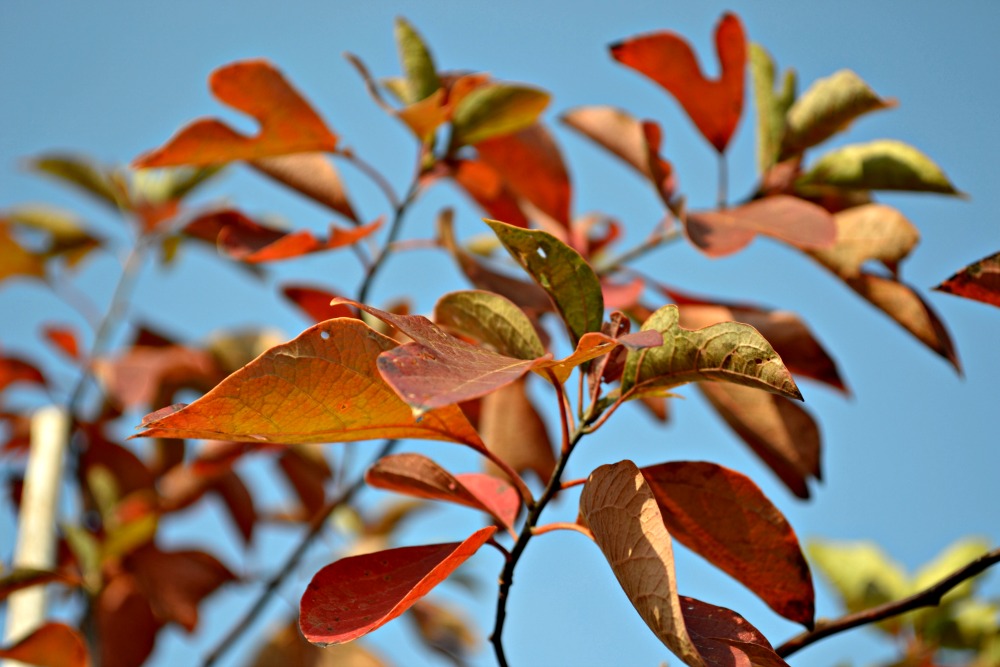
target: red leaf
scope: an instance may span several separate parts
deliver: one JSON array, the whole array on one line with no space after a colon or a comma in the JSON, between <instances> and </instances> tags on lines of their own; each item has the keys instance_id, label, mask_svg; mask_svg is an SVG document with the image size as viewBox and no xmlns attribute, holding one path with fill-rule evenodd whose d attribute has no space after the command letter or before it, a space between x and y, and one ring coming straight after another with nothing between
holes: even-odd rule
<instances>
[{"instance_id":1,"label":"red leaf","mask_svg":"<svg viewBox=\"0 0 1000 667\"><path fill-rule=\"evenodd\" d=\"M325 482L331 478L332 471L318 450L304 450L297 446L292 446L285 450L278 458L278 464L287 479L292 486L299 500L305 509L310 517L322 507L326 499Z\"/></svg>"},{"instance_id":2,"label":"red leaf","mask_svg":"<svg viewBox=\"0 0 1000 667\"><path fill-rule=\"evenodd\" d=\"M260 124L260 133L255 137L245 137L216 119L203 119L195 121L181 130L162 147L136 158L133 166L140 168L186 165L209 165L238 160L250 160L294 153L335 150L337 139L311 107L271 64L264 60L247 60L230 64L215 70L210 78L210 90L219 101L256 119Z\"/></svg>"},{"instance_id":3,"label":"red leaf","mask_svg":"<svg viewBox=\"0 0 1000 667\"><path fill-rule=\"evenodd\" d=\"M287 285L282 288L282 293L310 318L316 323L339 317L356 317L355 311L350 307L344 304L331 305L331 301L342 296L319 288L302 285Z\"/></svg>"},{"instance_id":4,"label":"red leaf","mask_svg":"<svg viewBox=\"0 0 1000 667\"><path fill-rule=\"evenodd\" d=\"M76 332L71 327L65 326L48 325L43 330L43 334L47 340L74 361L80 361L81 357Z\"/></svg>"},{"instance_id":5,"label":"red leaf","mask_svg":"<svg viewBox=\"0 0 1000 667\"><path fill-rule=\"evenodd\" d=\"M496 527L485 527L462 542L400 548L345 558L323 568L313 577L302 598L300 608L300 629L310 642L321 645L345 643L367 634L402 614L478 550L496 531Z\"/></svg>"},{"instance_id":6,"label":"red leaf","mask_svg":"<svg viewBox=\"0 0 1000 667\"><path fill-rule=\"evenodd\" d=\"M46 384L44 376L36 367L21 359L14 357L0 356L0 393L10 385L16 382L25 382L44 386Z\"/></svg>"},{"instance_id":7,"label":"red leaf","mask_svg":"<svg viewBox=\"0 0 1000 667\"><path fill-rule=\"evenodd\" d=\"M149 603L137 584L135 577L127 573L122 573L112 577L100 592L95 602L95 615L101 653L99 664L103 667L140 667L153 651L157 633L161 624L154 616Z\"/></svg>"},{"instance_id":8,"label":"red leaf","mask_svg":"<svg viewBox=\"0 0 1000 667\"><path fill-rule=\"evenodd\" d=\"M250 544L258 517L253 498L241 478L234 471L229 471L214 482L212 487L219 495L242 538L246 546Z\"/></svg>"},{"instance_id":9,"label":"red leaf","mask_svg":"<svg viewBox=\"0 0 1000 667\"><path fill-rule=\"evenodd\" d=\"M774 650L763 634L737 613L725 608L719 607L685 596L681 596L682 611L689 634L702 657L707 667L788 667L786 663Z\"/></svg>"},{"instance_id":10,"label":"red leaf","mask_svg":"<svg viewBox=\"0 0 1000 667\"><path fill-rule=\"evenodd\" d=\"M450 165L449 176L492 218L502 220L516 226L525 228L529 227L529 221L517 201L516 197L506 184L498 171L484 162L472 160L459 160Z\"/></svg>"},{"instance_id":11,"label":"red leaf","mask_svg":"<svg viewBox=\"0 0 1000 667\"><path fill-rule=\"evenodd\" d=\"M685 110L702 134L720 153L724 152L742 114L747 53L746 37L740 20L733 14L725 13L716 28L715 41L721 72L719 80L709 80L703 74L692 49L684 39L673 33L660 32L634 38L612 45L609 49L616 60L648 77L672 94Z\"/></svg>"},{"instance_id":12,"label":"red leaf","mask_svg":"<svg viewBox=\"0 0 1000 667\"><path fill-rule=\"evenodd\" d=\"M171 400L177 391L188 388L204 391L212 387L223 376L214 358L203 350L176 345L164 347L134 346L116 359L96 359L93 364L95 376L100 380L108 395L124 408L148 407L163 404Z\"/></svg>"},{"instance_id":13,"label":"red leaf","mask_svg":"<svg viewBox=\"0 0 1000 667\"><path fill-rule=\"evenodd\" d=\"M697 462L673 462L642 468L641 472L656 498L665 525L672 536L748 587L780 615L809 627L813 625L814 593L810 572L794 532L782 514L749 478L732 470L711 463Z\"/></svg>"},{"instance_id":14,"label":"red leaf","mask_svg":"<svg viewBox=\"0 0 1000 667\"><path fill-rule=\"evenodd\" d=\"M1000 252L980 260L964 268L950 278L933 289L953 294L1000 307Z\"/></svg>"},{"instance_id":15,"label":"red leaf","mask_svg":"<svg viewBox=\"0 0 1000 667\"><path fill-rule=\"evenodd\" d=\"M18 661L40 667L89 667L90 660L84 639L76 630L62 623L49 622L41 626L12 646L0 650L0 657Z\"/></svg>"}]
</instances>

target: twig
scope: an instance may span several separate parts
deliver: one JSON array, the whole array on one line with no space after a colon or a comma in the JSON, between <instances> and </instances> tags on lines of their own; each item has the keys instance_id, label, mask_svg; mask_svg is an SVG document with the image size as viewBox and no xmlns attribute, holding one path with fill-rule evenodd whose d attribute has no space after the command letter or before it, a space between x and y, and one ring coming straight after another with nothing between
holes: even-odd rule
<instances>
[{"instance_id":1,"label":"twig","mask_svg":"<svg viewBox=\"0 0 1000 667\"><path fill-rule=\"evenodd\" d=\"M728 194L728 163L725 153L719 153L718 158L718 181L717 208L720 210L727 208Z\"/></svg>"},{"instance_id":2,"label":"twig","mask_svg":"<svg viewBox=\"0 0 1000 667\"><path fill-rule=\"evenodd\" d=\"M394 208L394 213L388 234L381 250L376 256L369 266L359 289L357 301L367 303L368 294L377 273L391 253L393 245L402 229L402 222L409 207L420 193L419 178L414 178L404 198Z\"/></svg>"},{"instance_id":3,"label":"twig","mask_svg":"<svg viewBox=\"0 0 1000 667\"><path fill-rule=\"evenodd\" d=\"M202 666L207 667L216 663L249 628L263 611L277 590L284 582L288 575L296 571L302 559L315 538L320 534L330 516L336 508L351 501L354 495L365 485L363 476L360 476L338 496L330 500L316 512L310 521L308 531L291 554L268 581L254 603L233 626L232 628L203 661ZM396 444L396 440L386 440L373 461L390 453Z\"/></svg>"},{"instance_id":4,"label":"twig","mask_svg":"<svg viewBox=\"0 0 1000 667\"><path fill-rule=\"evenodd\" d=\"M781 657L786 657L815 642L832 635L857 627L877 622L918 608L937 605L945 594L963 582L979 574L1000 561L1000 547L983 555L924 590L905 598L831 620L819 620L813 630L801 633L779 646L776 651Z\"/></svg>"},{"instance_id":5,"label":"twig","mask_svg":"<svg viewBox=\"0 0 1000 667\"><path fill-rule=\"evenodd\" d=\"M532 534L536 536L559 530L565 530L578 532L586 536L592 540L594 539L592 532L585 527L577 523L567 522L553 522L541 526L537 526L532 529Z\"/></svg>"}]
</instances>

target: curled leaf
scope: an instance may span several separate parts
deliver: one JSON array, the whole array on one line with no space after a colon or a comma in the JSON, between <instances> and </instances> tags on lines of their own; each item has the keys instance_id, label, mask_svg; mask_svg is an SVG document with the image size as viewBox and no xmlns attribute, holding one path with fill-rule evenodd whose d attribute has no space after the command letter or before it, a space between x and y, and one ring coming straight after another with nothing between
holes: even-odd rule
<instances>
[{"instance_id":1,"label":"curled leaf","mask_svg":"<svg viewBox=\"0 0 1000 667\"><path fill-rule=\"evenodd\" d=\"M278 182L283 184L324 206L339 213L349 220L358 224L359 220L348 198L345 187L338 171L329 158L318 152L310 152L261 158L249 163L257 170Z\"/></svg>"},{"instance_id":2,"label":"curled leaf","mask_svg":"<svg viewBox=\"0 0 1000 667\"><path fill-rule=\"evenodd\" d=\"M785 118L788 110L794 102L796 93L796 76L794 70L786 70L780 91L775 91L776 66L770 55L761 45L753 43L749 47L749 59L754 89L757 112L757 148L758 166L760 173L764 174L777 162L783 135L785 131Z\"/></svg>"}]
</instances>

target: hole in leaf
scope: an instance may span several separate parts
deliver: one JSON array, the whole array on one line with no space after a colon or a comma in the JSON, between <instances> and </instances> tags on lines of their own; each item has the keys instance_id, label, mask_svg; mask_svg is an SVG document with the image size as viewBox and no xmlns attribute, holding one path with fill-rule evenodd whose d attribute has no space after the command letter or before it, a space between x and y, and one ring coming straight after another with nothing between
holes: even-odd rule
<instances>
[{"instance_id":1,"label":"hole in leaf","mask_svg":"<svg viewBox=\"0 0 1000 667\"><path fill-rule=\"evenodd\" d=\"M539 247L536 251L539 256L544 259L547 258L547 255L544 249L544 248Z\"/></svg>"},{"instance_id":2,"label":"hole in leaf","mask_svg":"<svg viewBox=\"0 0 1000 667\"><path fill-rule=\"evenodd\" d=\"M328 331L324 330L320 332L320 336L322 340L327 340L330 338L330 334Z\"/></svg>"}]
</instances>

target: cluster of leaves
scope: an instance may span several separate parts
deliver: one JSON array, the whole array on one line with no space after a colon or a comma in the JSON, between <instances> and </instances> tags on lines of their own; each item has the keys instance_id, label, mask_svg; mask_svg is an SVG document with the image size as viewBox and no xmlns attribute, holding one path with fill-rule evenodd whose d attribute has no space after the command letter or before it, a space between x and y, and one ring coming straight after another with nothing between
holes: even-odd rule
<instances>
[{"instance_id":1,"label":"cluster of leaves","mask_svg":"<svg viewBox=\"0 0 1000 667\"><path fill-rule=\"evenodd\" d=\"M485 74L439 70L421 36L402 19L395 25L404 76L377 81L358 58L350 56L376 103L411 130L418 146L413 179L402 196L340 139L276 68L262 59L233 63L212 73L210 89L221 102L256 119L261 131L249 138L216 119L197 120L133 164L139 171L107 170L77 158L51 156L34 162L37 169L82 188L128 218L134 236L134 258L156 248L167 262L184 243L210 243L230 260L262 272L268 263L336 249L353 251L365 275L352 300L339 288L287 284L282 293L317 323L282 344L258 332L188 346L141 327L121 354L106 354L106 317L85 355L75 332L60 325L45 335L79 365L83 379L70 394L78 488L87 513L62 527L59 566L51 572L15 571L2 581L3 594L52 580L85 593L88 634L104 665L141 665L164 624L195 628L199 602L235 576L207 551L166 551L155 544L160 519L216 493L246 543L262 520L322 523L362 482L331 495L333 473L317 443L386 440L363 482L409 496L464 505L482 513L486 526L452 543L389 548L392 529L403 514L367 520L359 531L367 546L317 571L301 599L299 628L308 641L321 646L351 642L410 610L427 643L458 661L470 645L468 630L425 596L486 543L504 553L492 641L499 663L506 664L502 634L514 568L532 536L554 529L574 529L594 539L639 614L664 645L688 665L786 664L767 639L737 612L679 594L671 553L674 538L746 586L781 616L812 628L815 591L795 531L749 478L715 463L675 461L640 468L627 459L591 470L582 488L577 522L538 523L551 498L570 485L561 479L574 448L630 400L664 420L672 389L695 382L719 415L797 497L808 498L810 481L820 477L820 436L814 417L800 406L796 376L848 391L836 365L800 318L787 312L693 295L631 268L631 261L681 237L711 258L736 253L763 234L807 254L957 368L958 358L943 323L916 291L900 280L900 266L919 240L917 229L897 211L873 200L877 190L959 193L929 157L896 140L844 146L813 158L812 151L865 114L892 106L850 71L839 72L798 94L792 71L775 91L775 64L762 48L748 43L740 19L727 13L715 30L720 78L705 78L688 43L668 32L630 38L610 47L614 59L652 80L678 101L724 165L726 149L743 114L746 72L751 71L757 106L759 185L746 201L728 204L723 181L715 208L689 211L679 177L662 153L662 128L620 109L600 105L569 110L560 121L647 179L663 208L663 218L640 243L620 251L626 229L610 215L573 216L571 177L552 133L541 118L550 95L534 87L497 81ZM450 210L441 213L434 243L450 256L474 288L442 295L429 318L367 303L368 289L397 244L406 212L418 197L441 180L453 183L487 214L491 242L473 248L457 240ZM182 199L225 164L240 162L326 208L340 220L325 237L268 224L234 207L189 212ZM0 224L0 277L25 276L52 282L103 243L70 217L48 211L14 210ZM271 457L295 492L294 510L264 515L234 465L247 456ZM404 439L440 440L471 448L488 462L484 472L454 474L424 455L387 452ZM383 220L361 221L331 156L373 179L391 209ZM996 303L996 256L967 269L940 288ZM268 644L267 655L302 664L327 664L330 655L302 645L286 627ZM112 433L122 414L149 407L138 436L153 439L149 455L142 459ZM0 358L0 391L15 382L51 384L33 363L15 357ZM547 387L559 414L560 443L554 447L530 390L532 383ZM28 416L4 411L10 455L25 451ZM101 383L101 403L90 417L79 400L88 377ZM26 643L55 631L81 641L67 626L43 626ZM179 391L206 392L190 405L171 405ZM503 250L524 275L515 277L499 266ZM45 238L38 248L21 240L27 227Z\"/></svg>"}]
</instances>

